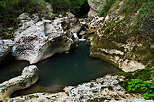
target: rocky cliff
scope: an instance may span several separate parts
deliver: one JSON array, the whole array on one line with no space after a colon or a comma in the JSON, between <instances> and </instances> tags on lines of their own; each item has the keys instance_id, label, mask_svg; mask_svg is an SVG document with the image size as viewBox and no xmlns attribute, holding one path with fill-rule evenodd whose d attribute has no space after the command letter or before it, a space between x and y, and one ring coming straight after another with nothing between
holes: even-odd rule
<instances>
[{"instance_id":1,"label":"rocky cliff","mask_svg":"<svg viewBox=\"0 0 154 102\"><path fill-rule=\"evenodd\" d=\"M130 0L129 1L125 0L119 1L120 0L115 0L115 2L109 10L103 20L102 20L96 25L90 25L89 30L89 31L93 31L93 39L91 40L90 47L91 45L90 52L90 56L99 58L111 63L116 66L127 72L132 71L134 71L138 69L143 69L146 67L150 68L154 68L154 25L153 20L154 22L154 14L153 16L154 8L153 10L154 4L152 1L146 2L140 1L142 2L134 1L134 2ZM134 5L134 3L139 6L138 7ZM134 6L134 9L133 7L131 8L130 6Z\"/></svg>"}]
</instances>

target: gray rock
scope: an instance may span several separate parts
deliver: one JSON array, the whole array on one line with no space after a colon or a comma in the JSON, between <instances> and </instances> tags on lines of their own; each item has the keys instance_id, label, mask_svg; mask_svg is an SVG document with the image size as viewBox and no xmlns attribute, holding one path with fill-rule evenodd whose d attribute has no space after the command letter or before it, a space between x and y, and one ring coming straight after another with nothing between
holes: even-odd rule
<instances>
[{"instance_id":1,"label":"gray rock","mask_svg":"<svg viewBox=\"0 0 154 102\"><path fill-rule=\"evenodd\" d=\"M108 75L102 78L97 78L96 80L92 80L91 82L84 83L76 86L72 86L66 87L64 88L65 92L61 92L53 94L45 93L36 93L28 95L22 97L18 97L12 98L9 100L12 102L22 101L35 102L43 101L44 102L89 102L95 98L101 98L105 100L102 102L141 102L153 102L153 100L145 100L142 95L138 94L135 94L129 93L124 89L120 83L124 82L125 78L124 76L120 76L114 75L116 76Z\"/></svg>"},{"instance_id":2,"label":"gray rock","mask_svg":"<svg viewBox=\"0 0 154 102\"><path fill-rule=\"evenodd\" d=\"M22 16L18 17L21 19L21 26L14 34L14 40L16 43L14 47L13 45L13 50L12 50L14 57L15 55L18 60L26 60L30 62L32 65L32 63L36 63L39 61L47 58L50 57L56 53L60 53L68 51L71 47L71 45L75 43L77 40L73 38L73 33L77 33L78 31L79 30L74 30L74 27L77 26L76 23L76 19L74 18L70 18L66 17L56 18L52 20L45 19L39 20L41 21L35 20L39 17L35 17L36 19L33 18L29 19L29 17L20 17ZM28 20L24 20L20 18L28 18ZM27 16L27 15L28 14L24 15Z\"/></svg>"},{"instance_id":3,"label":"gray rock","mask_svg":"<svg viewBox=\"0 0 154 102\"><path fill-rule=\"evenodd\" d=\"M35 65L32 65L25 67L22 72L21 76L16 77L4 82L0 84L0 100L4 102L6 102L6 101L14 91L26 88L35 83L38 79L38 70L36 66Z\"/></svg>"},{"instance_id":4,"label":"gray rock","mask_svg":"<svg viewBox=\"0 0 154 102\"><path fill-rule=\"evenodd\" d=\"M3 60L4 57L10 52L12 47L14 44L15 43L11 40L0 40L0 61Z\"/></svg>"},{"instance_id":5,"label":"gray rock","mask_svg":"<svg viewBox=\"0 0 154 102\"><path fill-rule=\"evenodd\" d=\"M101 11L103 7L106 3L106 0L88 0L88 3L90 7L90 10L88 14L88 17L93 17L97 16L100 11Z\"/></svg>"}]
</instances>

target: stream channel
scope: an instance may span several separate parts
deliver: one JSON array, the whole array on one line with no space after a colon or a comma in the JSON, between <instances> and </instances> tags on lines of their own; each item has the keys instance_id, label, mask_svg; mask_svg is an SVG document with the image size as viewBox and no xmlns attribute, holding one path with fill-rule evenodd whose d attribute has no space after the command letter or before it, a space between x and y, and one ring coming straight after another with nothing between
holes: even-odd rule
<instances>
[{"instance_id":1,"label":"stream channel","mask_svg":"<svg viewBox=\"0 0 154 102\"><path fill-rule=\"evenodd\" d=\"M64 54L66 53L61 54L57 54L47 59L36 64L39 70L39 79L35 84L28 88L23 90L16 91L12 96L26 95L27 94L39 92L46 92L53 93L61 91L66 86L77 85L81 83L90 81L99 77L102 77L106 75L107 74L121 71L120 69L116 68L110 64L107 63L101 60L89 57L89 46L86 46L85 41L80 41L78 44L78 49L77 49L73 52L69 54ZM28 62L24 61L19 61L13 60L8 63L0 65L1 69L0 74L0 83L9 79L16 76L20 75L24 67L28 65Z\"/></svg>"}]
</instances>

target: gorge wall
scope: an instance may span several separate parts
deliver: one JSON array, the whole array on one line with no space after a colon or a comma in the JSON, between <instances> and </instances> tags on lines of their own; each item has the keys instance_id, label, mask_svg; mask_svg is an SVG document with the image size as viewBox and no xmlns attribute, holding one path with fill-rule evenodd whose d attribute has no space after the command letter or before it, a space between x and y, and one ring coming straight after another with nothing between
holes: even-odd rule
<instances>
[{"instance_id":1,"label":"gorge wall","mask_svg":"<svg viewBox=\"0 0 154 102\"><path fill-rule=\"evenodd\" d=\"M115 0L114 4L111 7L103 19L98 22L98 23L89 25L89 31L93 32L93 38L90 42L90 47L91 45L90 52L90 56L99 58L113 64L114 65L120 68L124 71L128 72L130 71L134 71L138 69L143 69L146 67L153 69L154 63L154 33L154 25L153 21L154 19L154 15L152 14L154 11L152 6L153 2L141 2L141 5L137 7L135 6L137 11L133 11L133 8L128 7L134 3L130 1L130 2L126 0L118 1L120 0ZM139 2L133 2L137 4ZM132 10L128 11L126 11L130 9ZM144 9L147 8L149 9Z\"/></svg>"}]
</instances>

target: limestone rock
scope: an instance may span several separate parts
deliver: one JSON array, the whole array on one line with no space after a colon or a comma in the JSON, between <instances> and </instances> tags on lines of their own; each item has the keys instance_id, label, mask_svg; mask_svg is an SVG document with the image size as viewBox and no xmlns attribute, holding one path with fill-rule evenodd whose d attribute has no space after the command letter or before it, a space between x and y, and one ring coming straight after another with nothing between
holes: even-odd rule
<instances>
[{"instance_id":1,"label":"limestone rock","mask_svg":"<svg viewBox=\"0 0 154 102\"><path fill-rule=\"evenodd\" d=\"M65 92L61 92L53 94L45 93L36 93L20 97L21 96L9 99L9 101L14 102L21 101L25 101L25 100L29 102L30 101L34 102L38 101L49 102L89 102L95 98L103 98L104 100L103 102L107 101L108 102L126 102L130 100L130 101L134 102L138 102L139 100L144 102L153 102L153 100L145 100L142 95L138 94L133 94L129 93L124 89L120 83L124 82L125 78L124 76L120 76L114 75L116 76L108 75L102 78L98 78L95 80L91 80L93 81L85 83L75 86L71 86L64 88Z\"/></svg>"},{"instance_id":2,"label":"limestone rock","mask_svg":"<svg viewBox=\"0 0 154 102\"><path fill-rule=\"evenodd\" d=\"M48 14L53 13L53 9L51 5L47 3L46 6L46 7Z\"/></svg>"},{"instance_id":3,"label":"limestone rock","mask_svg":"<svg viewBox=\"0 0 154 102\"><path fill-rule=\"evenodd\" d=\"M4 82L0 84L0 100L4 101L5 102L14 91L26 88L35 83L38 79L38 70L36 66L35 65L31 65L26 67L25 67L22 72L21 76L16 77Z\"/></svg>"},{"instance_id":4,"label":"limestone rock","mask_svg":"<svg viewBox=\"0 0 154 102\"><path fill-rule=\"evenodd\" d=\"M12 47L14 44L15 43L11 40L0 40L0 61L10 52Z\"/></svg>"},{"instance_id":5,"label":"limestone rock","mask_svg":"<svg viewBox=\"0 0 154 102\"><path fill-rule=\"evenodd\" d=\"M39 61L47 58L50 57L56 53L60 53L68 51L71 47L72 44L77 41L77 37L75 36L76 37L72 36L75 35L72 33L77 33L78 30L73 30L76 25L77 20L74 18L63 17L59 18L59 17L52 18L52 20L48 19L42 19L41 21L37 15L33 15L33 16L31 19L28 14L23 14L21 15L20 15L19 19L21 19L21 24L20 22L21 27L14 33L14 41L17 43L13 46L13 50L12 50L14 57L15 55L18 60L26 60L30 62L32 65L32 63L36 63Z\"/></svg>"},{"instance_id":6,"label":"limestone rock","mask_svg":"<svg viewBox=\"0 0 154 102\"><path fill-rule=\"evenodd\" d=\"M94 17L98 16L98 13L92 9L90 7L90 11L88 13L88 17Z\"/></svg>"},{"instance_id":7,"label":"limestone rock","mask_svg":"<svg viewBox=\"0 0 154 102\"><path fill-rule=\"evenodd\" d=\"M94 17L98 15L98 14L106 3L106 0L88 0L88 3L90 7L90 10L88 14L88 17Z\"/></svg>"},{"instance_id":8,"label":"limestone rock","mask_svg":"<svg viewBox=\"0 0 154 102\"><path fill-rule=\"evenodd\" d=\"M91 35L93 32L93 36L89 38L90 46L90 56L94 57L99 58L106 61L127 72L145 68L148 67L152 69L154 65L154 57L152 53L153 52L154 32L154 28L152 20L154 19L154 16L148 13L144 15L146 20L142 23L142 17L136 21L137 13L130 12L129 17L128 15L129 20L126 20L127 16L119 13L123 8L125 3L124 1L117 1L110 9L106 16L98 23L96 23L96 20L92 20L90 24L89 22L89 27L88 31L92 32ZM139 22L137 23L134 22Z\"/></svg>"}]
</instances>

